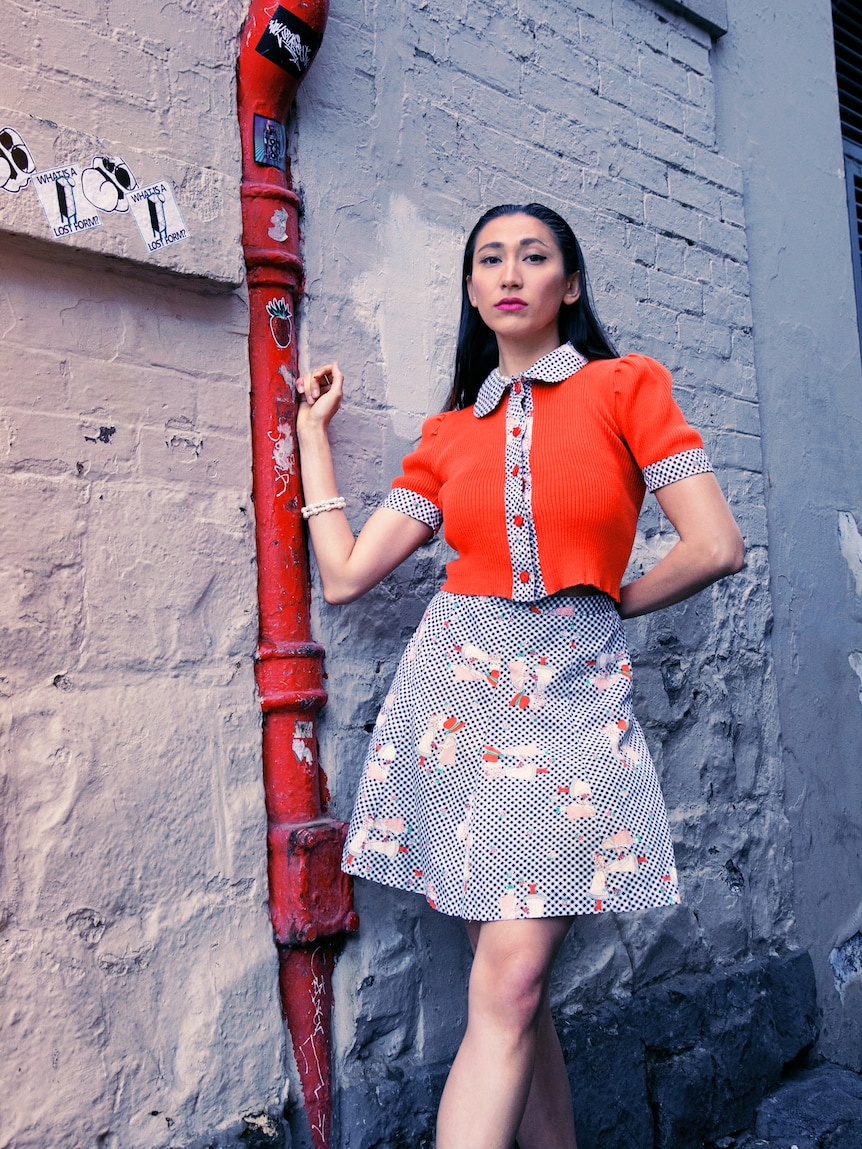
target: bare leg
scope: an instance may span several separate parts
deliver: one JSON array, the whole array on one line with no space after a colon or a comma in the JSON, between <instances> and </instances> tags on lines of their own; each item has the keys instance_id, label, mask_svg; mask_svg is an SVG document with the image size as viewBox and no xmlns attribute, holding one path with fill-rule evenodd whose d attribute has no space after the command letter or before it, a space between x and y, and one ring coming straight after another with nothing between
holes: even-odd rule
<instances>
[{"instance_id":1,"label":"bare leg","mask_svg":"<svg viewBox=\"0 0 862 1149\"><path fill-rule=\"evenodd\" d=\"M546 994L553 962L570 924L570 919L551 918L472 924L468 927L475 954L470 977L467 1029L445 1087L438 1114L437 1149L509 1149L522 1122L530 1093L541 1033L543 1054L549 1038L545 1027L551 1023ZM543 1143L542 1149L572 1149L572 1142ZM537 1105L545 1104L545 1085L538 1086Z\"/></svg>"},{"instance_id":2,"label":"bare leg","mask_svg":"<svg viewBox=\"0 0 862 1149\"><path fill-rule=\"evenodd\" d=\"M571 1092L562 1052L551 1014L549 1002L546 996L539 1024L535 1064L527 1104L517 1134L518 1149L576 1149L576 1140Z\"/></svg>"}]
</instances>

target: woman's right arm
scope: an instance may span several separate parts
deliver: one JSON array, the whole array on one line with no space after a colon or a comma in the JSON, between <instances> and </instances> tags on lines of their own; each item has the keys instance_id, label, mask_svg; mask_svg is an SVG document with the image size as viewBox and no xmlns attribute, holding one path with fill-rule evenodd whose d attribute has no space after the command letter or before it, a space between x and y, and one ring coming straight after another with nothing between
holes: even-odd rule
<instances>
[{"instance_id":1,"label":"woman's right arm","mask_svg":"<svg viewBox=\"0 0 862 1149\"><path fill-rule=\"evenodd\" d=\"M382 506L367 521L355 540L346 516L342 510L327 511L309 517L307 522L326 601L330 603L347 603L359 597L383 579L433 534L430 527L398 511ZM337 491L332 457L328 436L328 425L341 403L343 376L335 362L304 374L296 383L300 401L297 417L297 434L305 505L336 497Z\"/></svg>"}]
</instances>

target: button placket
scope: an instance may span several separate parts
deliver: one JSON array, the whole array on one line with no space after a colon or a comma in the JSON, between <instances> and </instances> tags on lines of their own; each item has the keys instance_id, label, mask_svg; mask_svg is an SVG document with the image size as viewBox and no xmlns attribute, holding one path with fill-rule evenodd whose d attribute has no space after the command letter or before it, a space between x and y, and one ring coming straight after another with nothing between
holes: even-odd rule
<instances>
[{"instance_id":1,"label":"button placket","mask_svg":"<svg viewBox=\"0 0 862 1149\"><path fill-rule=\"evenodd\" d=\"M530 601L543 596L544 590L539 565L530 500L531 489L529 461L532 415L532 391L530 379L519 377L513 381L509 389L506 417L506 461L505 507L507 532L513 575L512 595L515 600Z\"/></svg>"}]
</instances>

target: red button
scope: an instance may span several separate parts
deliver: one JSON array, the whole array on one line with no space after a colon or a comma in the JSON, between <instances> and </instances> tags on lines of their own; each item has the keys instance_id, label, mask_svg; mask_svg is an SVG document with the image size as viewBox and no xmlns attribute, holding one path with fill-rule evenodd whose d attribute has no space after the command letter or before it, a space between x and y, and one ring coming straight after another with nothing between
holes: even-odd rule
<instances>
[{"instance_id":1,"label":"red button","mask_svg":"<svg viewBox=\"0 0 862 1149\"><path fill-rule=\"evenodd\" d=\"M527 583L530 579L530 574L526 571L521 571L519 576L521 583Z\"/></svg>"},{"instance_id":2,"label":"red button","mask_svg":"<svg viewBox=\"0 0 862 1149\"><path fill-rule=\"evenodd\" d=\"M519 472L519 465L514 465L511 472L512 476L517 476Z\"/></svg>"},{"instance_id":3,"label":"red button","mask_svg":"<svg viewBox=\"0 0 862 1149\"><path fill-rule=\"evenodd\" d=\"M513 519L514 524L519 527L523 525L524 521L523 517L520 515L515 515Z\"/></svg>"},{"instance_id":4,"label":"red button","mask_svg":"<svg viewBox=\"0 0 862 1149\"><path fill-rule=\"evenodd\" d=\"M512 435L515 437L519 436L521 432L521 428L519 426L515 426L512 431Z\"/></svg>"},{"instance_id":5,"label":"red button","mask_svg":"<svg viewBox=\"0 0 862 1149\"><path fill-rule=\"evenodd\" d=\"M522 389L521 382L515 382L513 388L515 394L520 394Z\"/></svg>"}]
</instances>

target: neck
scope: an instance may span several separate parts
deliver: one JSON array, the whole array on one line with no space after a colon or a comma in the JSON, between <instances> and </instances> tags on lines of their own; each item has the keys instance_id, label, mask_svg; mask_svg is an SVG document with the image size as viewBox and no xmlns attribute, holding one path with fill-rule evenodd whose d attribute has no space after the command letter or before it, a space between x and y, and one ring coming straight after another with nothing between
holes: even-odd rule
<instances>
[{"instance_id":1,"label":"neck","mask_svg":"<svg viewBox=\"0 0 862 1149\"><path fill-rule=\"evenodd\" d=\"M514 341L501 337L498 333L497 338L499 357L499 371L503 376L511 377L523 374L538 360L556 349L562 344L558 334L539 339L534 342L520 340Z\"/></svg>"}]
</instances>

